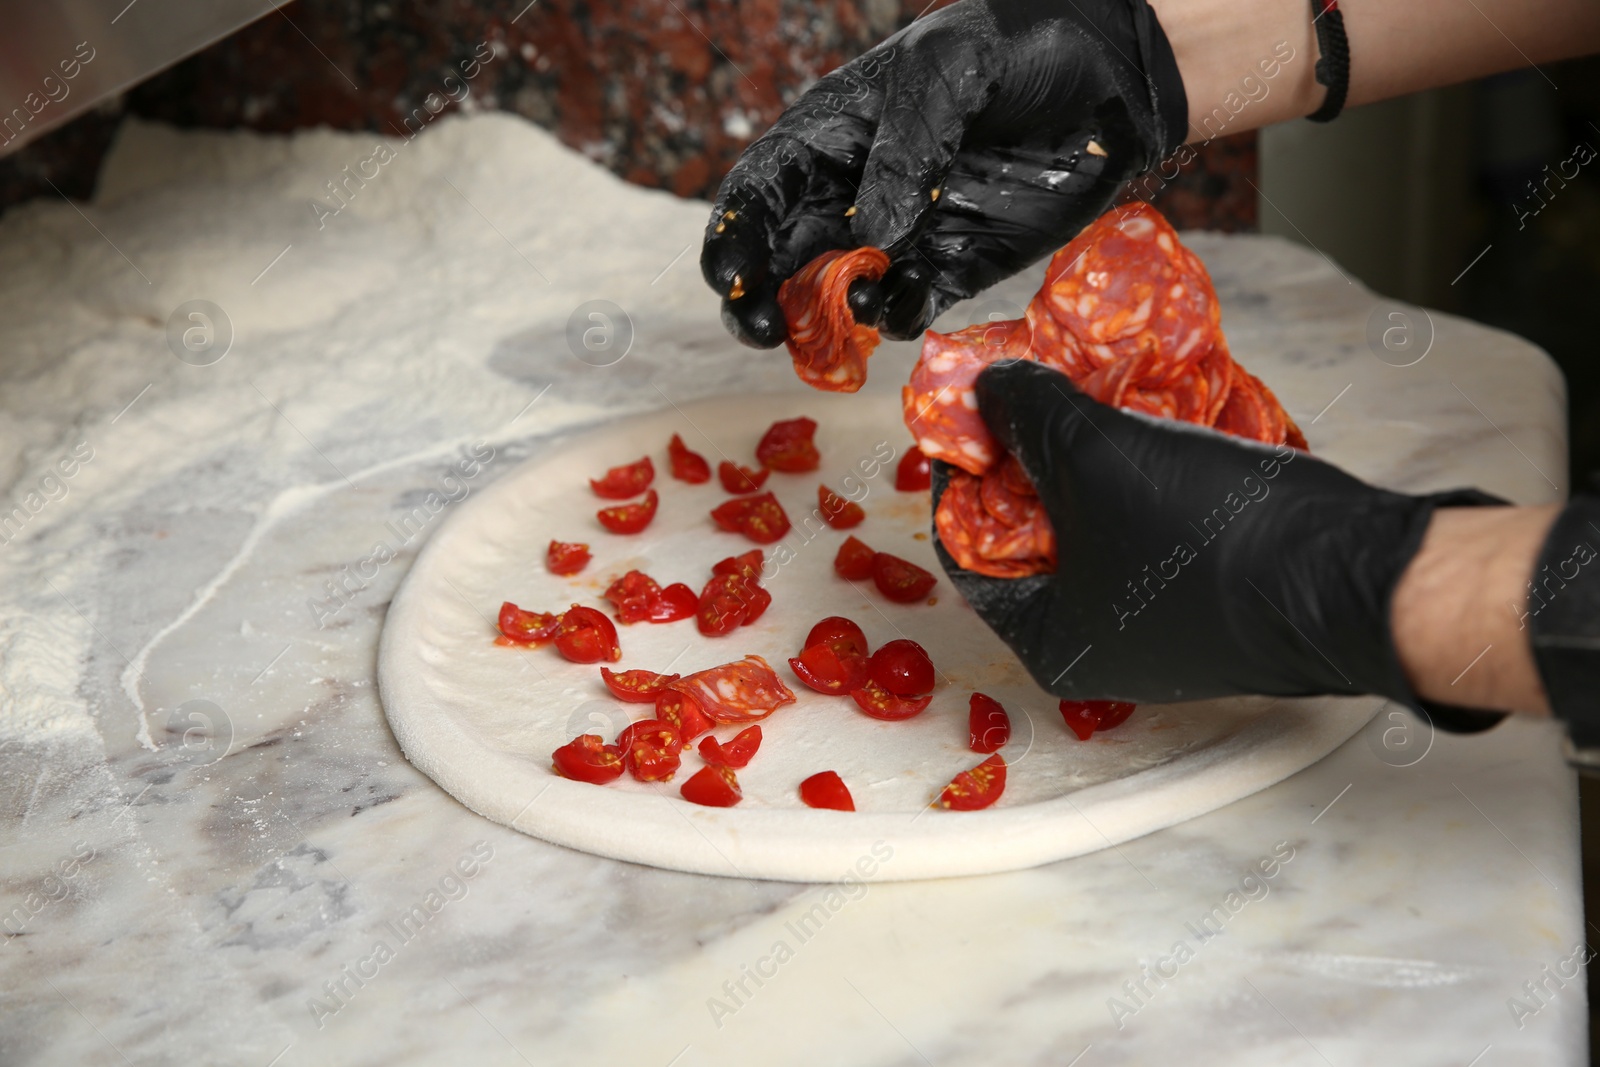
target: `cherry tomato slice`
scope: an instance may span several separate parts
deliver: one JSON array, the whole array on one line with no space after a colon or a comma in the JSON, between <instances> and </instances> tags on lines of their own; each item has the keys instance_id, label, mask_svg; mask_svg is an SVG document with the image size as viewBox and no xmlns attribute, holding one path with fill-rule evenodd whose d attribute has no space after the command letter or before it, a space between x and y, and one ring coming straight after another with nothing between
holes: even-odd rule
<instances>
[{"instance_id":1,"label":"cherry tomato slice","mask_svg":"<svg viewBox=\"0 0 1600 1067\"><path fill-rule=\"evenodd\" d=\"M751 625L761 617L770 606L772 602L772 597L769 591L755 583L746 583L747 599L745 613L742 625Z\"/></svg>"},{"instance_id":2,"label":"cherry tomato slice","mask_svg":"<svg viewBox=\"0 0 1600 1067\"><path fill-rule=\"evenodd\" d=\"M508 601L503 603L498 616L498 628L502 636L497 643L534 647L538 647L554 639L561 620L560 615L527 611Z\"/></svg>"},{"instance_id":3,"label":"cherry tomato slice","mask_svg":"<svg viewBox=\"0 0 1600 1067\"><path fill-rule=\"evenodd\" d=\"M579 572L591 561L591 555L588 545L583 543L570 543L551 540L547 550L547 568L551 573L562 576L570 576Z\"/></svg>"},{"instance_id":4,"label":"cherry tomato slice","mask_svg":"<svg viewBox=\"0 0 1600 1067\"><path fill-rule=\"evenodd\" d=\"M756 449L756 458L768 469L790 473L798 473L816 470L820 464L820 456L812 440L818 424L805 416L794 419L775 422L764 434Z\"/></svg>"},{"instance_id":5,"label":"cherry tomato slice","mask_svg":"<svg viewBox=\"0 0 1600 1067\"><path fill-rule=\"evenodd\" d=\"M803 643L803 649L818 644L827 644L835 646L835 652L842 641L864 656L869 653L870 647L864 633L859 626L847 618L838 616L832 616L823 619L814 625L808 633Z\"/></svg>"},{"instance_id":6,"label":"cherry tomato slice","mask_svg":"<svg viewBox=\"0 0 1600 1067\"><path fill-rule=\"evenodd\" d=\"M935 669L925 650L917 642L907 639L896 639L885 644L872 654L869 666L870 676L873 682L894 695L902 697L917 697L932 692L935 684Z\"/></svg>"},{"instance_id":7,"label":"cherry tomato slice","mask_svg":"<svg viewBox=\"0 0 1600 1067\"><path fill-rule=\"evenodd\" d=\"M902 458L896 469L895 489L904 492L926 490L931 487L931 467L929 457L914 445Z\"/></svg>"},{"instance_id":8,"label":"cherry tomato slice","mask_svg":"<svg viewBox=\"0 0 1600 1067\"><path fill-rule=\"evenodd\" d=\"M715 807L730 807L737 804L742 798L742 793L733 770L725 766L709 764L692 775L679 789L684 799L699 805Z\"/></svg>"},{"instance_id":9,"label":"cherry tomato slice","mask_svg":"<svg viewBox=\"0 0 1600 1067\"><path fill-rule=\"evenodd\" d=\"M709 730L715 725L700 707L695 699L675 690L668 689L656 699L656 717L674 726L685 743Z\"/></svg>"},{"instance_id":10,"label":"cherry tomato slice","mask_svg":"<svg viewBox=\"0 0 1600 1067\"><path fill-rule=\"evenodd\" d=\"M848 529L860 524L866 516L860 505L846 499L825 486L819 486L818 493L820 510L825 523L836 529Z\"/></svg>"},{"instance_id":11,"label":"cherry tomato slice","mask_svg":"<svg viewBox=\"0 0 1600 1067\"><path fill-rule=\"evenodd\" d=\"M758 492L770 475L770 471L765 468L750 469L726 460L718 464L718 475L724 489L728 492L737 495Z\"/></svg>"},{"instance_id":12,"label":"cherry tomato slice","mask_svg":"<svg viewBox=\"0 0 1600 1067\"><path fill-rule=\"evenodd\" d=\"M939 805L949 810L967 811L983 809L993 804L1003 793L1006 782L1007 766L1002 756L992 755L974 768L960 773L944 788L938 799Z\"/></svg>"},{"instance_id":13,"label":"cherry tomato slice","mask_svg":"<svg viewBox=\"0 0 1600 1067\"><path fill-rule=\"evenodd\" d=\"M593 784L605 783L620 777L624 769L622 753L617 746L607 745L599 735L588 734L581 736L552 752L552 762L557 773L568 779Z\"/></svg>"},{"instance_id":14,"label":"cherry tomato slice","mask_svg":"<svg viewBox=\"0 0 1600 1067\"><path fill-rule=\"evenodd\" d=\"M817 773L800 783L799 791L802 800L808 807L852 812L856 810L850 792L836 772L830 770Z\"/></svg>"},{"instance_id":15,"label":"cherry tomato slice","mask_svg":"<svg viewBox=\"0 0 1600 1067\"><path fill-rule=\"evenodd\" d=\"M670 470L672 477L690 484L700 484L709 480L711 476L709 464L703 456L687 448L679 435L674 433L668 445Z\"/></svg>"},{"instance_id":16,"label":"cherry tomato slice","mask_svg":"<svg viewBox=\"0 0 1600 1067\"><path fill-rule=\"evenodd\" d=\"M973 693L969 703L969 747L975 752L987 754L996 752L1009 741L1011 729L1010 719L1003 706L992 698L982 693Z\"/></svg>"},{"instance_id":17,"label":"cherry tomato slice","mask_svg":"<svg viewBox=\"0 0 1600 1067\"><path fill-rule=\"evenodd\" d=\"M874 556L871 574L877 588L887 599L899 603L913 603L925 598L936 584L936 577L924 569L905 560L887 553L879 552Z\"/></svg>"},{"instance_id":18,"label":"cherry tomato slice","mask_svg":"<svg viewBox=\"0 0 1600 1067\"><path fill-rule=\"evenodd\" d=\"M749 609L755 600L753 591L759 587L737 575L718 575L711 578L703 589L698 600L696 613L698 630L706 636L719 636L727 634L745 623Z\"/></svg>"},{"instance_id":19,"label":"cherry tomato slice","mask_svg":"<svg viewBox=\"0 0 1600 1067\"><path fill-rule=\"evenodd\" d=\"M638 496L649 487L654 477L654 468L650 458L646 456L635 462L610 468L601 479L590 479L590 485L595 494L606 499L622 500Z\"/></svg>"},{"instance_id":20,"label":"cherry tomato slice","mask_svg":"<svg viewBox=\"0 0 1600 1067\"><path fill-rule=\"evenodd\" d=\"M648 620L653 623L664 623L676 621L693 616L696 612L698 604L698 597L691 587L683 583L674 583L661 590L657 603L653 607Z\"/></svg>"},{"instance_id":21,"label":"cherry tomato slice","mask_svg":"<svg viewBox=\"0 0 1600 1067\"><path fill-rule=\"evenodd\" d=\"M758 548L736 556L724 558L712 566L712 575L735 575L752 580L759 579L764 563L764 553Z\"/></svg>"},{"instance_id":22,"label":"cherry tomato slice","mask_svg":"<svg viewBox=\"0 0 1600 1067\"><path fill-rule=\"evenodd\" d=\"M658 494L654 489L650 489L643 500L623 505L600 509L597 513L597 519L607 531L617 534L635 534L645 529L653 519L656 513L659 501Z\"/></svg>"},{"instance_id":23,"label":"cherry tomato slice","mask_svg":"<svg viewBox=\"0 0 1600 1067\"><path fill-rule=\"evenodd\" d=\"M564 657L575 663L594 663L602 660L616 662L622 657L616 629L611 620L600 611L574 604L562 617L555 634L555 647Z\"/></svg>"},{"instance_id":24,"label":"cherry tomato slice","mask_svg":"<svg viewBox=\"0 0 1600 1067\"><path fill-rule=\"evenodd\" d=\"M755 496L737 497L712 510L711 516L718 526L727 531L740 533L758 544L770 544L790 531L790 522L781 505L771 492Z\"/></svg>"},{"instance_id":25,"label":"cherry tomato slice","mask_svg":"<svg viewBox=\"0 0 1600 1067\"><path fill-rule=\"evenodd\" d=\"M905 698L896 696L872 681L868 681L865 685L851 692L851 696L864 713L871 717L888 721L899 721L916 716L928 707L932 699L932 694L914 698Z\"/></svg>"},{"instance_id":26,"label":"cherry tomato slice","mask_svg":"<svg viewBox=\"0 0 1600 1067\"><path fill-rule=\"evenodd\" d=\"M666 690L666 686L680 678L678 674L665 675L642 669L614 672L602 665L600 672L607 689L619 699L625 702L654 704L660 694Z\"/></svg>"},{"instance_id":27,"label":"cherry tomato slice","mask_svg":"<svg viewBox=\"0 0 1600 1067\"><path fill-rule=\"evenodd\" d=\"M624 624L629 624L650 620L663 593L659 584L647 575L637 570L630 570L612 582L603 594L604 598L612 603L616 618Z\"/></svg>"},{"instance_id":28,"label":"cherry tomato slice","mask_svg":"<svg viewBox=\"0 0 1600 1067\"><path fill-rule=\"evenodd\" d=\"M849 536L839 549L834 562L834 569L841 577L853 581L864 580L873 576L873 566L877 553L853 536Z\"/></svg>"},{"instance_id":29,"label":"cherry tomato slice","mask_svg":"<svg viewBox=\"0 0 1600 1067\"><path fill-rule=\"evenodd\" d=\"M618 744L623 753L625 765L634 778L641 781L669 781L681 764L681 753L684 743L677 729L668 722L661 720L644 720L631 724L619 737Z\"/></svg>"},{"instance_id":30,"label":"cherry tomato slice","mask_svg":"<svg viewBox=\"0 0 1600 1067\"><path fill-rule=\"evenodd\" d=\"M742 731L726 744L721 744L713 737L707 736L700 742L699 753L706 762L737 768L744 768L760 747L762 736L760 725L754 725Z\"/></svg>"},{"instance_id":31,"label":"cherry tomato slice","mask_svg":"<svg viewBox=\"0 0 1600 1067\"><path fill-rule=\"evenodd\" d=\"M845 695L861 688L870 681L867 658L858 652L845 640L836 644L820 643L809 645L797 656L788 661L798 679L811 689L830 695Z\"/></svg>"},{"instance_id":32,"label":"cherry tomato slice","mask_svg":"<svg viewBox=\"0 0 1600 1067\"><path fill-rule=\"evenodd\" d=\"M1112 728L1124 722L1136 708L1135 704L1127 702L1105 701L1085 701L1064 699L1059 702L1059 709L1066 724L1080 740L1088 740L1097 731Z\"/></svg>"}]
</instances>

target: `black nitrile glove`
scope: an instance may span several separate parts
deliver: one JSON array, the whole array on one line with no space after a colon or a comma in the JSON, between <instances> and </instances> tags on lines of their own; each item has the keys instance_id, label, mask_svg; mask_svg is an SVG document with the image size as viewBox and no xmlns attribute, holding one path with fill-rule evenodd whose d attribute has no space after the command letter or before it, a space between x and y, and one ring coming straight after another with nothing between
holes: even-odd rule
<instances>
[{"instance_id":1,"label":"black nitrile glove","mask_svg":"<svg viewBox=\"0 0 1600 1067\"><path fill-rule=\"evenodd\" d=\"M1375 488L1308 454L1230 437L1202 427L1121 412L1077 392L1066 376L1035 362L989 366L976 381L980 411L995 437L1022 462L1057 532L1059 561L1056 573L1014 580L992 579L959 568L940 544L936 550L954 585L1046 690L1060 697L1162 702L1234 695L1378 694L1428 713L1445 729L1485 729L1503 716L1423 704L1411 691L1394 650L1389 623L1390 600L1437 507L1505 503L1473 489L1412 496ZM935 502L951 469L935 462Z\"/></svg>"},{"instance_id":2,"label":"black nitrile glove","mask_svg":"<svg viewBox=\"0 0 1600 1067\"><path fill-rule=\"evenodd\" d=\"M916 337L943 310L1054 251L1107 209L1117 189L1184 141L1188 106L1171 48L1146 0L961 0L917 20L859 58L825 75L747 149L720 188L701 254L702 275L723 300L724 322L744 343L769 348L785 340L786 324L775 298L780 284L823 251L871 246L888 251L892 263L883 280L855 283L850 296L856 319L899 339Z\"/></svg>"}]
</instances>

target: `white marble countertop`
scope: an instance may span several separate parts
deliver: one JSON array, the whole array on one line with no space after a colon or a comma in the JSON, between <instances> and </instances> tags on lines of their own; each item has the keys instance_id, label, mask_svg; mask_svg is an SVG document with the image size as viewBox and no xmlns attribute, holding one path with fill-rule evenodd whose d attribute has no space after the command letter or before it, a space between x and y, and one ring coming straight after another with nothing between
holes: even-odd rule
<instances>
[{"instance_id":1,"label":"white marble countertop","mask_svg":"<svg viewBox=\"0 0 1600 1067\"><path fill-rule=\"evenodd\" d=\"M475 486L445 479L463 449L493 447L480 486L564 429L678 400L758 388L798 388L782 358L743 351L724 337L694 263L704 206L623 186L515 118L444 120L409 145L325 132L285 139L127 128L94 204L30 203L0 221L0 478L22 506L0 549L0 1062L8 1064L863 1064L1504 1064L1585 1062L1586 993L1572 953L1583 942L1575 787L1552 728L1515 722L1479 738L1436 737L1385 715L1328 759L1253 798L1116 849L1008 876L837 889L692 876L630 866L549 846L476 818L405 763L385 725L373 684L376 643L387 601L425 534L389 524ZM1427 358L1404 369L1380 362L1364 339L1376 300L1316 255L1270 239L1194 239L1216 276L1234 355L1276 388L1317 449L1365 476L1409 490L1472 482L1524 503L1563 492L1562 383L1547 360L1518 339L1438 315ZM625 359L579 361L565 342L568 315L590 298L626 307L636 335ZM195 298L224 308L234 337L225 359L204 343L181 362L167 343L168 317ZM903 382L914 346L887 345L875 359L873 389ZM218 734L185 733L179 712L209 710ZM985 304L1025 299L1034 279L1020 279ZM388 565L369 564L380 541L397 553ZM330 612L327 581L348 590Z\"/></svg>"}]
</instances>

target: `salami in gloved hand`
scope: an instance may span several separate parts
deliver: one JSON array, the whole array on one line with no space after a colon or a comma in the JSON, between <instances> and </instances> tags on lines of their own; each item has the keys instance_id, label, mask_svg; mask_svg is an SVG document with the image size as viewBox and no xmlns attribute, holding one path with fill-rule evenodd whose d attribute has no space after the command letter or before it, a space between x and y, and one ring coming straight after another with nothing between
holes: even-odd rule
<instances>
[{"instance_id":1,"label":"salami in gloved hand","mask_svg":"<svg viewBox=\"0 0 1600 1067\"><path fill-rule=\"evenodd\" d=\"M1146 0L961 0L923 17L855 60L825 75L746 150L720 188L702 249L701 266L706 282L723 297L724 322L744 343L769 348L784 341L787 327L776 297L781 283L824 251L871 246L888 252L892 263L880 280L857 279L849 293L857 322L899 338L916 337L944 308L1005 278L1059 247L1108 207L1117 189L1184 141L1187 101L1171 49Z\"/></svg>"},{"instance_id":2,"label":"salami in gloved hand","mask_svg":"<svg viewBox=\"0 0 1600 1067\"><path fill-rule=\"evenodd\" d=\"M1505 503L1473 489L1413 496L1378 489L1295 448L1257 444L1191 425L1131 414L1101 404L1076 391L1067 376L1037 363L1024 361L988 367L977 379L978 406L989 428L1032 479L1057 535L1056 573L1011 580L985 577L959 568L941 544L935 547L953 583L989 626L1014 650L1038 684L1059 697L1162 702L1236 695L1378 694L1428 713L1445 729L1483 729L1504 716L1425 705L1411 692L1394 649L1389 623L1392 592L1420 544L1434 508ZM935 463L935 504L951 469Z\"/></svg>"}]
</instances>

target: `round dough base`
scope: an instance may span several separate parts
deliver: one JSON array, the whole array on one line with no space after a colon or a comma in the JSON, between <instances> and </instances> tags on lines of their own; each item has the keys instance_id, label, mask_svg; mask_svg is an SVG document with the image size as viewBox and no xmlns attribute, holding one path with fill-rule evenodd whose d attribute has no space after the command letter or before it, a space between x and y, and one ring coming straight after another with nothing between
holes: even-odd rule
<instances>
[{"instance_id":1,"label":"round dough base","mask_svg":"<svg viewBox=\"0 0 1600 1067\"><path fill-rule=\"evenodd\" d=\"M896 493L893 468L907 443L895 396L780 393L719 398L622 420L555 443L458 508L423 550L389 608L380 648L379 681L387 718L408 759L469 808L499 823L552 842L599 855L702 874L812 882L841 880L868 856L882 881L1011 871L1098 850L1200 815L1272 785L1323 757L1359 730L1376 710L1370 699L1232 700L1142 706L1126 724L1082 743L1064 727L1055 704L944 580L931 547L928 493ZM762 750L739 776L745 799L733 809L709 809L682 800L677 786L702 764L688 748L676 781L644 784L626 777L602 787L561 779L551 769L550 752L582 732L613 736L651 708L618 702L605 690L596 665L572 665L552 650L495 647L495 617L502 600L556 612L577 601L597 606L609 580L631 568L700 589L714 561L752 548L744 538L715 529L707 513L727 497L716 480L694 487L669 478L664 446L674 432L714 464L725 457L751 465L756 441L773 421L802 414L816 418L823 469L806 475L774 474L767 484L787 509L795 529L766 553L783 563L766 583L775 600L763 619L720 639L700 636L693 621L620 627L624 668L689 673L756 652L768 660L800 698L764 720ZM814 621L839 613L860 623L874 647L901 635L924 644L941 673L934 701L924 714L899 724L868 719L848 699L815 694L794 681L786 665ZM941 575L931 604L893 605L867 583L850 584L832 573L832 559L846 536L814 518L819 482L861 498L869 519L848 533ZM1013 719L1006 795L991 809L958 814L931 804L950 777L984 758L968 750L968 696L977 690L1000 700ZM656 462L661 510L644 534L621 538L600 529L587 479L645 453ZM831 768L854 793L854 813L807 809L798 798L799 781ZM543 566L549 540L588 541L595 559L573 579L550 575Z\"/></svg>"}]
</instances>

